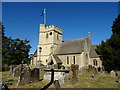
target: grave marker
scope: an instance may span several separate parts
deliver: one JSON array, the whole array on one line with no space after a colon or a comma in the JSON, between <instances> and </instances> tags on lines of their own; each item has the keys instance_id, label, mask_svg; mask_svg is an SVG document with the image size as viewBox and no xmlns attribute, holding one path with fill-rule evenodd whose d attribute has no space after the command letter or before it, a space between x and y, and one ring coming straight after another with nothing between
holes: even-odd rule
<instances>
[{"instance_id":1,"label":"grave marker","mask_svg":"<svg viewBox=\"0 0 120 90\"><path fill-rule=\"evenodd\" d=\"M111 78L112 77L115 77L116 75L115 71L113 69L110 73Z\"/></svg>"},{"instance_id":2,"label":"grave marker","mask_svg":"<svg viewBox=\"0 0 120 90\"><path fill-rule=\"evenodd\" d=\"M31 72L31 82L38 82L39 80L39 69L38 68L34 68Z\"/></svg>"},{"instance_id":3,"label":"grave marker","mask_svg":"<svg viewBox=\"0 0 120 90\"><path fill-rule=\"evenodd\" d=\"M24 68L20 76L17 84L18 86L21 85L29 84L31 79L31 71L29 67L25 67L27 68Z\"/></svg>"}]
</instances>

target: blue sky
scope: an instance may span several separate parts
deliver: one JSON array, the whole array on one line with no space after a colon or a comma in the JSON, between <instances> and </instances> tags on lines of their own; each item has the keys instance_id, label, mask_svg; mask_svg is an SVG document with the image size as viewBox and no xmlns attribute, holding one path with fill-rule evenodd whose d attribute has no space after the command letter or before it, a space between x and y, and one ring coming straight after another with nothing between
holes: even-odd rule
<instances>
[{"instance_id":1,"label":"blue sky","mask_svg":"<svg viewBox=\"0 0 120 90\"><path fill-rule=\"evenodd\" d=\"M2 5L2 21L5 27L5 32L6 36L10 36L13 38L27 39L30 40L30 44L32 47L30 51L30 53L34 53L37 47L38 41L39 28L39 24L43 23L43 17L40 16L44 8L46 8L47 12L47 25L55 24L57 26L63 29L63 40L68 40L82 38L87 37L88 32L92 33L91 34L92 43L95 44L100 44L103 39L104 41L111 36L112 32L111 31L111 27L114 20L117 17L118 13L118 6L117 2L70 2L63 2L59 3L47 2L17 2L19 3L11 2L3 2Z\"/></svg>"}]
</instances>

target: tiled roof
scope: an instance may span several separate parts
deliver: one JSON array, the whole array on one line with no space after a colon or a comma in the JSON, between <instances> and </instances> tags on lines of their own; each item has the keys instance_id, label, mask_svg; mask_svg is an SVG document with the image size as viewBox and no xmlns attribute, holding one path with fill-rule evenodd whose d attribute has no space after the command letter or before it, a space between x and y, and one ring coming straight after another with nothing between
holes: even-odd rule
<instances>
[{"instance_id":1,"label":"tiled roof","mask_svg":"<svg viewBox=\"0 0 120 90\"><path fill-rule=\"evenodd\" d=\"M65 41L58 45L56 50L55 53L56 54L74 54L83 52L84 48L85 40L87 38L80 38L82 39L78 39Z\"/></svg>"},{"instance_id":2,"label":"tiled roof","mask_svg":"<svg viewBox=\"0 0 120 90\"><path fill-rule=\"evenodd\" d=\"M62 64L62 62L58 56L54 54L53 55L54 59L56 60L57 64Z\"/></svg>"},{"instance_id":3,"label":"tiled roof","mask_svg":"<svg viewBox=\"0 0 120 90\"><path fill-rule=\"evenodd\" d=\"M95 48L96 50L96 45L91 45L90 54L90 58L98 58L100 56L96 53Z\"/></svg>"}]
</instances>

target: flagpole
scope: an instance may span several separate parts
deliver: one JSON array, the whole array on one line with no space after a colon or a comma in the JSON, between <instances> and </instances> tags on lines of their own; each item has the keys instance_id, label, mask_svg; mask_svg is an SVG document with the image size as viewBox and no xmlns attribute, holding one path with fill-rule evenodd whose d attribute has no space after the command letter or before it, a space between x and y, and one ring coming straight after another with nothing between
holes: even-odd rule
<instances>
[{"instance_id":1,"label":"flagpole","mask_svg":"<svg viewBox=\"0 0 120 90\"><path fill-rule=\"evenodd\" d=\"M44 24L46 27L46 9L44 9Z\"/></svg>"},{"instance_id":2,"label":"flagpole","mask_svg":"<svg viewBox=\"0 0 120 90\"><path fill-rule=\"evenodd\" d=\"M120 0L118 3L118 15L120 15Z\"/></svg>"}]
</instances>

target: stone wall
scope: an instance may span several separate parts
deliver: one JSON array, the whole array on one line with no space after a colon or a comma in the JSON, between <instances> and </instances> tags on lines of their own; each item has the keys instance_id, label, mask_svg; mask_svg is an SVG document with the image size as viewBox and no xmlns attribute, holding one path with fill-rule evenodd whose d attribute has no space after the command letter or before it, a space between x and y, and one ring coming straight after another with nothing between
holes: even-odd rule
<instances>
[{"instance_id":1,"label":"stone wall","mask_svg":"<svg viewBox=\"0 0 120 90\"><path fill-rule=\"evenodd\" d=\"M85 65L85 64L84 60L85 62L84 53L80 54L76 54L64 55L58 55L58 56L61 60L63 65L67 67L70 67L73 63L74 65L73 56L75 56L75 64L79 65L79 69L80 68ZM69 57L69 64L67 64L67 57Z\"/></svg>"}]
</instances>

